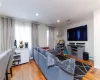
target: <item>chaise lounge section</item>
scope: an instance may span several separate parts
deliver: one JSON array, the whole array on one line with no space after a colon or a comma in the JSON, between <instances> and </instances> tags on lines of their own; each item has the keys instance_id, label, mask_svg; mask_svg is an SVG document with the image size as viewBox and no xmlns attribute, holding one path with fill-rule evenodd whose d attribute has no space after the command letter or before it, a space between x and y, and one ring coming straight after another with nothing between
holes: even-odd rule
<instances>
[{"instance_id":1,"label":"chaise lounge section","mask_svg":"<svg viewBox=\"0 0 100 80\"><path fill-rule=\"evenodd\" d=\"M52 65L52 62L54 61L49 61L51 63L48 63L48 58L47 56L48 54L52 56L52 54L46 51L45 50L38 47L34 48L33 49L34 56L33 57L36 63L41 70L44 75L45 76L47 80L74 80L73 77L73 75L68 73L60 68L60 67L56 65ZM48 64L51 64L51 66L48 66Z\"/></svg>"}]
</instances>

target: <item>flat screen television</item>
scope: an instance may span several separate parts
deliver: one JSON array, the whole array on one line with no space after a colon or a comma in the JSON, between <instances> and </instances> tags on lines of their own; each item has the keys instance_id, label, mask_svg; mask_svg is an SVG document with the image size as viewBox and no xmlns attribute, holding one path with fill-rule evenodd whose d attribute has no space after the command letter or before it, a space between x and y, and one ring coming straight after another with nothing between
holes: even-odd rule
<instances>
[{"instance_id":1,"label":"flat screen television","mask_svg":"<svg viewBox=\"0 0 100 80\"><path fill-rule=\"evenodd\" d=\"M82 25L84 26L75 27L77 28L72 28L67 30L67 40L70 41L87 41L88 40L87 37L88 39L87 32L87 25Z\"/></svg>"}]
</instances>

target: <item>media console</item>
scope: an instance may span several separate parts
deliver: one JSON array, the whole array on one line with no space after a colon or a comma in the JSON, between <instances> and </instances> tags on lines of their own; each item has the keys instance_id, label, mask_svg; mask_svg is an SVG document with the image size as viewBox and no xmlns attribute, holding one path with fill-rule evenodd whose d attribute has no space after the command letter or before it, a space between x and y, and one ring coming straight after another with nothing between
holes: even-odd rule
<instances>
[{"instance_id":1,"label":"media console","mask_svg":"<svg viewBox=\"0 0 100 80\"><path fill-rule=\"evenodd\" d=\"M74 45L76 44L71 44L67 45L68 53L69 55L74 56L78 58L83 59L83 52L85 52L85 48L84 44L78 43L80 44L78 44Z\"/></svg>"}]
</instances>

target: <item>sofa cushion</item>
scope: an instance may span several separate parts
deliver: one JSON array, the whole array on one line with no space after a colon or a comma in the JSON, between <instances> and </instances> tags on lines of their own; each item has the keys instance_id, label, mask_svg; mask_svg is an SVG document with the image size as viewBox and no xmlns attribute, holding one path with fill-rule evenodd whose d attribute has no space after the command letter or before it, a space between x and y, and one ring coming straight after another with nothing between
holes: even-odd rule
<instances>
[{"instance_id":1,"label":"sofa cushion","mask_svg":"<svg viewBox=\"0 0 100 80\"><path fill-rule=\"evenodd\" d=\"M59 59L56 59L56 65L57 65L63 70L68 73L73 74L74 74L75 68L75 59L71 58L69 59L67 59L61 62Z\"/></svg>"},{"instance_id":2,"label":"sofa cushion","mask_svg":"<svg viewBox=\"0 0 100 80\"><path fill-rule=\"evenodd\" d=\"M41 48L39 48L39 52L43 54L45 53L45 50Z\"/></svg>"},{"instance_id":3,"label":"sofa cushion","mask_svg":"<svg viewBox=\"0 0 100 80\"><path fill-rule=\"evenodd\" d=\"M34 49L38 51L38 47L34 47Z\"/></svg>"},{"instance_id":4,"label":"sofa cushion","mask_svg":"<svg viewBox=\"0 0 100 80\"><path fill-rule=\"evenodd\" d=\"M46 52L47 58L47 66L49 67L55 65L55 56L48 52Z\"/></svg>"},{"instance_id":5,"label":"sofa cushion","mask_svg":"<svg viewBox=\"0 0 100 80\"><path fill-rule=\"evenodd\" d=\"M59 53L57 50L53 49L47 51L49 52L55 56Z\"/></svg>"},{"instance_id":6,"label":"sofa cushion","mask_svg":"<svg viewBox=\"0 0 100 80\"><path fill-rule=\"evenodd\" d=\"M38 48L38 52L42 54L46 57L45 51L46 52L44 49L40 48Z\"/></svg>"}]
</instances>

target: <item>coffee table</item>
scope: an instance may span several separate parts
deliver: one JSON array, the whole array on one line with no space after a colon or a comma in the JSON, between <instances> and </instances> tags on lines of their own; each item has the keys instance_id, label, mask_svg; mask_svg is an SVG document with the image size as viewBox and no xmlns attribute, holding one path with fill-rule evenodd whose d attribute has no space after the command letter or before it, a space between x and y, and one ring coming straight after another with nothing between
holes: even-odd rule
<instances>
[{"instance_id":1,"label":"coffee table","mask_svg":"<svg viewBox=\"0 0 100 80\"><path fill-rule=\"evenodd\" d=\"M68 57L63 55L64 54L60 54L60 55L55 56L60 60L62 61L68 59Z\"/></svg>"}]
</instances>

